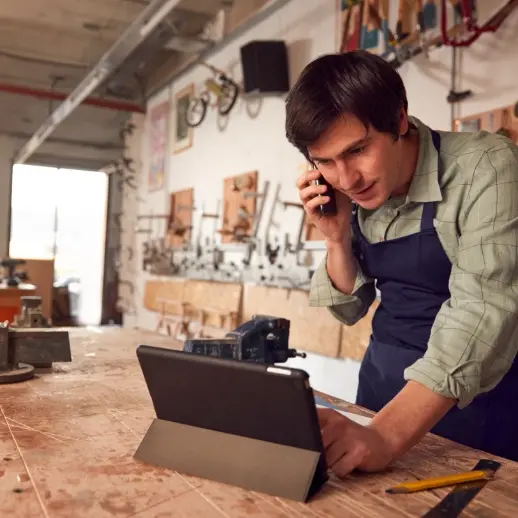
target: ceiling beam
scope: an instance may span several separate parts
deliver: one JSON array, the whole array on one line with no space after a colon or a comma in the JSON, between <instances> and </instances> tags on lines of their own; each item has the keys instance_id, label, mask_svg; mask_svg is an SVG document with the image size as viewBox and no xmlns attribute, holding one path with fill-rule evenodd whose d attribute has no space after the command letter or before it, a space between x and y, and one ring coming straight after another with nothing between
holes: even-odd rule
<instances>
[{"instance_id":1,"label":"ceiling beam","mask_svg":"<svg viewBox=\"0 0 518 518\"><path fill-rule=\"evenodd\" d=\"M25 163L30 157L67 117L122 64L127 57L145 40L176 6L181 0L153 0L104 55L70 95L53 112L31 138L17 153L15 157L15 163Z\"/></svg>"},{"instance_id":2,"label":"ceiling beam","mask_svg":"<svg viewBox=\"0 0 518 518\"><path fill-rule=\"evenodd\" d=\"M90 67L113 42L115 38L108 38L98 33L94 38L89 31L72 30L66 26L58 29L36 21L32 22L21 22L0 18L0 48L2 52L28 59L41 60L58 64L63 63L78 67L83 66ZM37 42L45 42L38 46Z\"/></svg>"},{"instance_id":3,"label":"ceiling beam","mask_svg":"<svg viewBox=\"0 0 518 518\"><path fill-rule=\"evenodd\" d=\"M64 100L67 98L67 94L60 92L34 88L19 85L4 83L0 83L0 92L29 96L40 99L53 100ZM115 100L88 97L84 99L79 103L96 107L134 113L145 113L145 108L135 103L124 102Z\"/></svg>"}]
</instances>

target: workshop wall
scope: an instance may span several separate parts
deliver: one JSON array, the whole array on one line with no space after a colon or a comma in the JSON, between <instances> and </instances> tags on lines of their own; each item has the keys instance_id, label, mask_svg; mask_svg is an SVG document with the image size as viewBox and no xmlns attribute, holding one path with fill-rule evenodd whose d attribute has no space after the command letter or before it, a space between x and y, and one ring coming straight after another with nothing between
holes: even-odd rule
<instances>
[{"instance_id":1,"label":"workshop wall","mask_svg":"<svg viewBox=\"0 0 518 518\"><path fill-rule=\"evenodd\" d=\"M10 210L11 202L12 161L15 151L15 141L11 138L0 134L0 257L8 257L9 247Z\"/></svg>"},{"instance_id":2,"label":"workshop wall","mask_svg":"<svg viewBox=\"0 0 518 518\"><path fill-rule=\"evenodd\" d=\"M209 73L204 67L199 66L184 75L150 101L146 120L138 122L142 137L138 142L135 138L130 149L141 165L140 181L132 214L137 231L133 233L134 255L132 266L138 272L133 291L134 310L125 315L124 325L156 330L158 314L145 308L143 300L147 280L171 278L142 270L144 241L165 236L167 219L138 219L137 215L164 215L169 212L169 193L194 188L194 205L197 211L214 212L219 208L221 213L224 179L230 176L258 171L258 192L263 192L265 182L269 182L269 190L259 228L259 236L264 237L277 186L280 185L279 198L283 201L298 202L295 180L304 165L303 157L286 142L284 131L284 96L263 96L255 99L240 97L226 121L217 116L215 110L210 110L201 125L193 130L191 142L180 152L175 152L175 96L191 84L198 93ZM307 63L322 54L336 51L338 41L335 2L292 2L211 57L210 63L230 74L234 80L243 81L239 53L240 46L254 39L283 39L288 46L290 75L292 83ZM518 36L518 13L514 12L496 35L486 34L471 48L462 50L461 67L457 88L473 89L475 96L464 102L455 117L515 103L518 73L513 52ZM399 69L408 90L410 112L437 129L451 129L452 111L446 100L450 86L451 47L434 50L430 58L420 57ZM292 359L287 363L302 367L309 372L315 388L348 400L354 400L359 364L356 360L309 354L307 359ZM255 253L252 267L245 274L245 283L261 283L260 275L273 276L272 284L308 288L308 270L315 267L323 256L321 241L307 246L311 250L304 257L306 266L297 266L291 254L281 258L284 267L282 271ZM148 185L150 124L150 113L164 102L169 102L166 175L163 188L150 190ZM285 233L289 234L291 243L295 241L301 214L295 207L275 212L275 220L278 224L274 231L281 244ZM243 257L244 249L238 245L224 245L225 260L238 263ZM209 219L203 223L203 238L221 240L217 230L222 226ZM199 228L196 211L193 216L194 233L191 242L197 242ZM480 8L480 16L484 19L486 6Z\"/></svg>"}]
</instances>

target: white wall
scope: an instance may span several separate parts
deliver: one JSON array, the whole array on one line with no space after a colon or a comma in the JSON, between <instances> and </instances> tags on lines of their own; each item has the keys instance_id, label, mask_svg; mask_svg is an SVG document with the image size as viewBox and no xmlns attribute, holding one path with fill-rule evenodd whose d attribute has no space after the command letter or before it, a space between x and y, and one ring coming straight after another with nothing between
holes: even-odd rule
<instances>
[{"instance_id":1,"label":"white wall","mask_svg":"<svg viewBox=\"0 0 518 518\"><path fill-rule=\"evenodd\" d=\"M258 117L252 119L247 112L247 102L241 98L231 113L225 130L218 129L217 116L211 111L201 126L195 129L193 147L178 155L169 154L167 190L148 194L145 182L147 167L147 131L141 143L143 180L140 193L142 201L138 208L139 214L168 212L168 192L195 187L195 204L199 209L204 202L207 212L216 209L216 200L222 196L222 178L253 170L259 171L260 188L266 180L271 181L270 196L264 212L269 211L276 183L282 182L280 196L282 200L298 201L295 181L304 158L284 139L284 97L264 97ZM284 39L289 47L290 72L292 83L307 63L322 54L335 52L337 39L335 1L318 2L294 1L216 54L210 60L212 64L231 73L236 80L242 79L238 47L253 39ZM486 34L470 49L462 51L462 88L473 88L476 96L462 105L462 115L516 102L516 85L518 80L517 57L513 52L518 32L518 13L514 13L496 36ZM410 112L438 129L449 129L451 125L450 106L445 102L449 87L451 49L443 48L433 52L429 59L419 58L399 69L408 90ZM289 362L307 369L315 388L353 401L356 389L358 366L356 362L310 355L306 360L297 359ZM199 66L152 99L149 108L169 98L192 81L200 88L207 71ZM154 329L158 315L143 310L140 297L138 315L126 319L127 324ZM281 231L295 233L298 222L297 211L287 211L283 220ZM148 275L141 272L136 283L141 294ZM137 236L137 248L140 252L144 236ZM163 236L165 228L156 226ZM315 254L315 262L322 255Z\"/></svg>"},{"instance_id":2,"label":"white wall","mask_svg":"<svg viewBox=\"0 0 518 518\"><path fill-rule=\"evenodd\" d=\"M0 135L0 258L7 257L9 250L9 237L11 193L12 169L12 162L15 151L15 143L13 139Z\"/></svg>"}]
</instances>

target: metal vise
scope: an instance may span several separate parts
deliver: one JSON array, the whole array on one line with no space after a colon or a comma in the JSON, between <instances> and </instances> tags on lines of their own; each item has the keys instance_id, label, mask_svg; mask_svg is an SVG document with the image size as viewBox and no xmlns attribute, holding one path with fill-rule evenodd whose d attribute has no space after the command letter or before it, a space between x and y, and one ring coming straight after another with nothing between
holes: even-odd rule
<instances>
[{"instance_id":1,"label":"metal vise","mask_svg":"<svg viewBox=\"0 0 518 518\"><path fill-rule=\"evenodd\" d=\"M264 315L254 315L252 319L242 324L232 331L228 333L221 339L189 339L184 342L184 351L200 355L211 356L269 364L282 363L293 357L299 356L305 358L307 354L288 348L290 323L287 319Z\"/></svg>"},{"instance_id":2,"label":"metal vise","mask_svg":"<svg viewBox=\"0 0 518 518\"><path fill-rule=\"evenodd\" d=\"M34 368L51 367L53 362L68 362L72 361L68 332L49 328L45 329L27 328L9 328L7 324L0 324L0 383L11 383L31 379L34 375Z\"/></svg>"}]
</instances>

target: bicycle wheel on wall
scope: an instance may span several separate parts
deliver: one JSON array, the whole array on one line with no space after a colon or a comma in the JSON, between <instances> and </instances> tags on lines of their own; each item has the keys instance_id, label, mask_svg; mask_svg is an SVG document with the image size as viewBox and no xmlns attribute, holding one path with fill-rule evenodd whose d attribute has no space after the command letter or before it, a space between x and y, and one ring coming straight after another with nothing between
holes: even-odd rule
<instances>
[{"instance_id":1,"label":"bicycle wheel on wall","mask_svg":"<svg viewBox=\"0 0 518 518\"><path fill-rule=\"evenodd\" d=\"M203 92L199 97L193 99L190 103L187 109L186 114L186 122L190 127L194 127L198 126L202 123L205 118L209 101L209 96L207 92Z\"/></svg>"}]
</instances>

